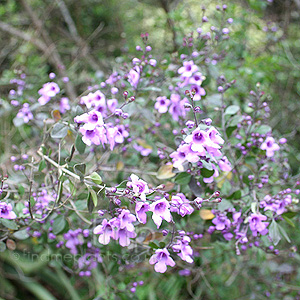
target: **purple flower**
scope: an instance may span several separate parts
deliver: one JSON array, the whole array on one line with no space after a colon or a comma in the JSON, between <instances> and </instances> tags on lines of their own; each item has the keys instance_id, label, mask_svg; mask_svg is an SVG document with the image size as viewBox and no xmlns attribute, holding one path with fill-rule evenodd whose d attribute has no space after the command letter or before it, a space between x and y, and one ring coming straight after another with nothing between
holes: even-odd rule
<instances>
[{"instance_id":1,"label":"purple flower","mask_svg":"<svg viewBox=\"0 0 300 300\"><path fill-rule=\"evenodd\" d=\"M62 113L64 113L71 108L69 104L69 99L66 97L62 97L64 98L61 98L59 106L59 111Z\"/></svg>"},{"instance_id":2,"label":"purple flower","mask_svg":"<svg viewBox=\"0 0 300 300\"><path fill-rule=\"evenodd\" d=\"M22 108L19 111L16 117L18 118L22 118L24 121L24 123L28 123L29 121L33 119L33 115L30 110L29 105L28 103L24 103Z\"/></svg>"},{"instance_id":3,"label":"purple flower","mask_svg":"<svg viewBox=\"0 0 300 300\"><path fill-rule=\"evenodd\" d=\"M184 78L188 78L192 77L193 73L197 72L198 71L198 67L196 66L192 60L190 61L183 62L183 67L179 68L178 70L178 74L182 74L180 75Z\"/></svg>"},{"instance_id":4,"label":"purple flower","mask_svg":"<svg viewBox=\"0 0 300 300\"><path fill-rule=\"evenodd\" d=\"M101 127L94 127L87 123L82 127L78 130L83 134L82 140L86 145L91 146L91 144L100 145L100 139L99 134L100 136L99 128Z\"/></svg>"},{"instance_id":5,"label":"purple flower","mask_svg":"<svg viewBox=\"0 0 300 300\"><path fill-rule=\"evenodd\" d=\"M184 194L180 193L176 194L178 195L172 196L171 201L171 206L170 210L171 212L175 212L183 217L186 215L188 215L192 214L194 210L192 206L189 203Z\"/></svg>"},{"instance_id":6,"label":"purple flower","mask_svg":"<svg viewBox=\"0 0 300 300\"><path fill-rule=\"evenodd\" d=\"M102 224L94 228L94 234L100 234L99 239L98 238L99 243L106 245L110 242L110 238L112 237L113 230L111 225L109 221L108 223L106 219L105 218L102 222Z\"/></svg>"},{"instance_id":7,"label":"purple flower","mask_svg":"<svg viewBox=\"0 0 300 300\"><path fill-rule=\"evenodd\" d=\"M186 161L193 162L191 163L199 161L199 156L204 154L205 156L205 151L203 147L203 153L196 152L192 150L190 145L188 144L183 144L178 147L177 151L170 154L170 156L173 160L173 166L176 168L180 169L180 170L184 168L182 166L185 161Z\"/></svg>"},{"instance_id":8,"label":"purple flower","mask_svg":"<svg viewBox=\"0 0 300 300\"><path fill-rule=\"evenodd\" d=\"M134 68L129 71L128 76L128 80L132 87L135 89L137 88L140 78L140 68L137 66L134 67Z\"/></svg>"},{"instance_id":9,"label":"purple flower","mask_svg":"<svg viewBox=\"0 0 300 300\"><path fill-rule=\"evenodd\" d=\"M156 250L154 255L152 255L149 261L149 262L151 265L155 264L155 266L154 268L156 272L163 273L167 270L167 267L168 265L172 267L175 266L175 263L173 259L171 258L169 253L167 249L165 248L163 249L158 249Z\"/></svg>"},{"instance_id":10,"label":"purple flower","mask_svg":"<svg viewBox=\"0 0 300 300\"><path fill-rule=\"evenodd\" d=\"M121 213L118 217L118 218L120 221L120 226L119 224L120 229L124 229L125 228L126 230L131 232L135 230L133 224L131 223L136 221L136 217L132 214L131 214L129 210L123 209Z\"/></svg>"},{"instance_id":11,"label":"purple flower","mask_svg":"<svg viewBox=\"0 0 300 300\"><path fill-rule=\"evenodd\" d=\"M167 112L168 111L168 107L170 104L170 100L169 100L164 96L160 97L159 96L156 100L155 106L154 106L158 111L158 112L162 114Z\"/></svg>"},{"instance_id":12,"label":"purple flower","mask_svg":"<svg viewBox=\"0 0 300 300\"><path fill-rule=\"evenodd\" d=\"M207 145L211 145L210 139L208 137L206 132L198 128L194 130L191 135L190 135L185 138L185 142L190 143L191 143L191 150L195 151L196 152L200 152L201 154L201 155L205 156L205 152L206 154L204 147Z\"/></svg>"},{"instance_id":13,"label":"purple flower","mask_svg":"<svg viewBox=\"0 0 300 300\"><path fill-rule=\"evenodd\" d=\"M225 172L231 171L232 168L231 165L226 156L224 156L218 163L219 166L222 171Z\"/></svg>"},{"instance_id":14,"label":"purple flower","mask_svg":"<svg viewBox=\"0 0 300 300\"><path fill-rule=\"evenodd\" d=\"M213 219L212 222L215 225L216 229L217 230L221 230L221 231L230 227L231 223L230 221L225 214L221 213L217 215L216 218Z\"/></svg>"},{"instance_id":15,"label":"purple flower","mask_svg":"<svg viewBox=\"0 0 300 300\"><path fill-rule=\"evenodd\" d=\"M144 147L140 145L134 144L133 147L136 151L141 152L139 153L143 156L147 156L152 152L152 148L144 148Z\"/></svg>"},{"instance_id":16,"label":"purple flower","mask_svg":"<svg viewBox=\"0 0 300 300\"><path fill-rule=\"evenodd\" d=\"M165 221L170 222L172 218L169 209L170 205L168 201L164 198L161 199L156 201L150 205L150 211L154 212L153 213L152 218L154 222L157 226L157 228L159 228L162 222L162 220L167 220Z\"/></svg>"},{"instance_id":17,"label":"purple flower","mask_svg":"<svg viewBox=\"0 0 300 300\"><path fill-rule=\"evenodd\" d=\"M38 100L42 106L43 105L46 104L50 99L51 98L55 96L60 92L60 88L59 87L56 83L52 82L48 82L43 85L42 90L41 88L38 92L41 96Z\"/></svg>"},{"instance_id":18,"label":"purple flower","mask_svg":"<svg viewBox=\"0 0 300 300\"><path fill-rule=\"evenodd\" d=\"M189 263L192 263L193 261L192 257L191 256L193 255L193 251L189 244L191 240L190 237L186 236L185 236L178 240L176 244L172 246L173 251L176 252L180 252L178 255L181 259Z\"/></svg>"},{"instance_id":19,"label":"purple flower","mask_svg":"<svg viewBox=\"0 0 300 300\"><path fill-rule=\"evenodd\" d=\"M12 205L10 203L8 204L5 202L0 202L0 218L9 219L16 219L17 216L16 215L12 210Z\"/></svg>"},{"instance_id":20,"label":"purple flower","mask_svg":"<svg viewBox=\"0 0 300 300\"><path fill-rule=\"evenodd\" d=\"M190 89L195 91L195 95L193 97L193 101L197 101L201 100L201 97L206 95L206 93L204 89L204 88L201 87L197 85L193 85L190 87L192 88Z\"/></svg>"},{"instance_id":21,"label":"purple flower","mask_svg":"<svg viewBox=\"0 0 300 300\"><path fill-rule=\"evenodd\" d=\"M78 237L82 232L81 228L76 230L70 230L66 233L64 235L64 239L67 240L66 245L66 247L70 249L71 254L75 255L78 253L77 246L78 245L82 245L83 243L83 239L79 237Z\"/></svg>"},{"instance_id":22,"label":"purple flower","mask_svg":"<svg viewBox=\"0 0 300 300\"><path fill-rule=\"evenodd\" d=\"M262 235L266 235L268 232L267 226L269 225L269 222L263 222L267 220L267 217L261 214L258 214L252 213L248 219L250 228L253 236L257 236L258 232L259 233Z\"/></svg>"},{"instance_id":23,"label":"purple flower","mask_svg":"<svg viewBox=\"0 0 300 300\"><path fill-rule=\"evenodd\" d=\"M139 201L136 204L135 210L137 218L140 223L146 224L147 220L147 217L146 212L149 211L150 206L149 205L148 203Z\"/></svg>"},{"instance_id":24,"label":"purple flower","mask_svg":"<svg viewBox=\"0 0 300 300\"><path fill-rule=\"evenodd\" d=\"M148 184L144 181L140 179L139 178L139 177L132 173L130 177L131 181L127 183L127 186L132 189L134 193L138 194L141 199L141 200L146 201L146 193L150 193L149 192Z\"/></svg>"},{"instance_id":25,"label":"purple flower","mask_svg":"<svg viewBox=\"0 0 300 300\"><path fill-rule=\"evenodd\" d=\"M181 100L180 95L176 94L171 94L170 98L171 102L171 104L169 108L169 112L172 116L175 121L179 121L179 117L185 117L186 113L184 106L185 103L188 103L187 97Z\"/></svg>"},{"instance_id":26,"label":"purple flower","mask_svg":"<svg viewBox=\"0 0 300 300\"><path fill-rule=\"evenodd\" d=\"M266 153L267 157L272 157L274 154L274 152L279 150L280 148L279 146L275 141L273 137L267 137L265 141L262 144L260 148L260 149L265 150L266 150Z\"/></svg>"}]
</instances>

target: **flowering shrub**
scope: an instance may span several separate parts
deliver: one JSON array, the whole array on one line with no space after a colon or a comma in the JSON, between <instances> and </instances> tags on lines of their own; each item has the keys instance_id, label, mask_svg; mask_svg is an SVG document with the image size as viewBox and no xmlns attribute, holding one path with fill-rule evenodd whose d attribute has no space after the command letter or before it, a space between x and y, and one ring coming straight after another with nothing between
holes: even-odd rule
<instances>
[{"instance_id":1,"label":"flowering shrub","mask_svg":"<svg viewBox=\"0 0 300 300\"><path fill-rule=\"evenodd\" d=\"M176 55L160 60L154 57L147 33L141 35L142 45L136 47L137 55L102 81L90 87L74 100L65 96L64 84L67 78L57 78L52 72L49 76L50 80L39 89L34 99L27 98L26 75L15 81L19 90L12 90L7 98L15 112L14 125L32 138L32 147L15 147L8 176L2 175L0 211L1 233L1 249L9 248L7 241L18 240L39 245L37 252L71 254L72 260L62 259L60 264L68 273L82 277L99 277L100 267L108 279L127 269L139 269L142 273L153 269L159 273L177 272L184 277L199 272L205 278L201 265L207 252L213 251L210 247L234 249L236 257L246 253L278 255L282 251L288 251L285 243L279 244L282 239L291 242L285 226L295 226L293 220L298 211L299 182L289 177L286 139L277 137L268 123L269 100L259 83L249 92L249 96L241 106L230 93L239 83L238 78L227 79L223 74L212 74L211 70L221 64L226 54L224 50L230 35L232 19L226 15L227 5L217 8L228 23L208 24L208 19L204 14L201 27L184 37L182 47ZM137 291L138 282L119 284L113 293L123 293L126 300ZM102 297L110 287L106 287L105 291L95 292L96 296ZM18 183L14 178L15 172L22 179ZM190 287L191 297L196 297Z\"/></svg>"}]
</instances>

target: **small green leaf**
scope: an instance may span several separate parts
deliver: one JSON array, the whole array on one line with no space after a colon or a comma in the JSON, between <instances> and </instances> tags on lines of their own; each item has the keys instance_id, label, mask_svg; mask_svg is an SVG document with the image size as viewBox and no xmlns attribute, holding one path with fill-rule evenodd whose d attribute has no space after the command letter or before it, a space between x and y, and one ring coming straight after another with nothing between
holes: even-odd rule
<instances>
[{"instance_id":1,"label":"small green leaf","mask_svg":"<svg viewBox=\"0 0 300 300\"><path fill-rule=\"evenodd\" d=\"M236 105L230 105L232 106L228 106L226 109L224 114L227 115L233 115L237 113L240 109L240 107Z\"/></svg>"},{"instance_id":2,"label":"small green leaf","mask_svg":"<svg viewBox=\"0 0 300 300\"><path fill-rule=\"evenodd\" d=\"M265 134L272 131L272 128L270 126L266 125L262 125L255 131L260 134Z\"/></svg>"},{"instance_id":3,"label":"small green leaf","mask_svg":"<svg viewBox=\"0 0 300 300\"><path fill-rule=\"evenodd\" d=\"M26 229L22 229L24 230L20 230L13 233L13 236L18 239L20 240L24 240L28 238L29 236L29 234L28 234Z\"/></svg>"},{"instance_id":4,"label":"small green leaf","mask_svg":"<svg viewBox=\"0 0 300 300\"><path fill-rule=\"evenodd\" d=\"M102 179L100 175L98 173L94 172L90 175L85 177L86 179L90 179L91 180L96 184L100 185L102 183Z\"/></svg>"},{"instance_id":5,"label":"small green leaf","mask_svg":"<svg viewBox=\"0 0 300 300\"><path fill-rule=\"evenodd\" d=\"M186 185L190 182L191 178L191 175L185 172L183 172L176 176L175 181L178 184L182 185Z\"/></svg>"},{"instance_id":6,"label":"small green leaf","mask_svg":"<svg viewBox=\"0 0 300 300\"><path fill-rule=\"evenodd\" d=\"M75 147L80 154L83 154L84 153L86 148L86 144L82 141L82 136L79 134L78 134L75 141Z\"/></svg>"},{"instance_id":7,"label":"small green leaf","mask_svg":"<svg viewBox=\"0 0 300 300\"><path fill-rule=\"evenodd\" d=\"M52 138L63 138L67 135L68 131L68 127L65 125L61 123L56 123L53 127L53 128L50 134Z\"/></svg>"},{"instance_id":8,"label":"small green leaf","mask_svg":"<svg viewBox=\"0 0 300 300\"><path fill-rule=\"evenodd\" d=\"M7 228L14 230L17 230L18 228L17 223L16 225L15 221L6 219L2 219L0 220L2 224L3 225Z\"/></svg>"},{"instance_id":9,"label":"small green leaf","mask_svg":"<svg viewBox=\"0 0 300 300\"><path fill-rule=\"evenodd\" d=\"M294 228L295 228L295 224L292 222L293 221L286 216L283 216L284 220L291 226Z\"/></svg>"},{"instance_id":10,"label":"small green leaf","mask_svg":"<svg viewBox=\"0 0 300 300\"><path fill-rule=\"evenodd\" d=\"M213 170L209 170L205 168L201 168L201 175L206 178L210 178L212 175L213 177L213 175L215 171Z\"/></svg>"},{"instance_id":11,"label":"small green leaf","mask_svg":"<svg viewBox=\"0 0 300 300\"><path fill-rule=\"evenodd\" d=\"M83 162L82 164L77 164L73 166L75 167L73 167L76 174L80 176L81 181L83 181L86 170L86 166Z\"/></svg>"},{"instance_id":12,"label":"small green leaf","mask_svg":"<svg viewBox=\"0 0 300 300\"><path fill-rule=\"evenodd\" d=\"M0 241L0 252L4 252L6 249L6 244L2 241Z\"/></svg>"},{"instance_id":13,"label":"small green leaf","mask_svg":"<svg viewBox=\"0 0 300 300\"><path fill-rule=\"evenodd\" d=\"M284 228L278 224L277 223L279 231L284 237L287 241L289 243L291 243L291 241Z\"/></svg>"},{"instance_id":14,"label":"small green leaf","mask_svg":"<svg viewBox=\"0 0 300 300\"><path fill-rule=\"evenodd\" d=\"M40 172L44 169L46 168L46 164L45 160L41 160L39 164L38 171Z\"/></svg>"},{"instance_id":15,"label":"small green leaf","mask_svg":"<svg viewBox=\"0 0 300 300\"><path fill-rule=\"evenodd\" d=\"M94 205L94 207L96 207L98 202L97 193L90 187L88 187L89 193L90 194L89 197L91 197Z\"/></svg>"},{"instance_id":16,"label":"small green leaf","mask_svg":"<svg viewBox=\"0 0 300 300\"><path fill-rule=\"evenodd\" d=\"M158 249L159 247L156 243L152 242L148 242L150 243L148 245L153 249Z\"/></svg>"},{"instance_id":17,"label":"small green leaf","mask_svg":"<svg viewBox=\"0 0 300 300\"><path fill-rule=\"evenodd\" d=\"M273 220L269 228L269 235L271 238L275 246L278 244L281 239L281 235L278 227L278 224Z\"/></svg>"},{"instance_id":18,"label":"small green leaf","mask_svg":"<svg viewBox=\"0 0 300 300\"><path fill-rule=\"evenodd\" d=\"M25 191L24 187L23 186L19 184L18 187L18 192L21 197L24 195Z\"/></svg>"},{"instance_id":19,"label":"small green leaf","mask_svg":"<svg viewBox=\"0 0 300 300\"><path fill-rule=\"evenodd\" d=\"M241 199L242 194L241 190L238 190L234 192L228 197L226 198L228 199L232 199L237 200Z\"/></svg>"},{"instance_id":20,"label":"small green leaf","mask_svg":"<svg viewBox=\"0 0 300 300\"><path fill-rule=\"evenodd\" d=\"M53 230L53 233L56 234L60 233L65 228L66 222L65 217L62 215L58 215L60 216L56 217L54 221L52 226Z\"/></svg>"},{"instance_id":21,"label":"small green leaf","mask_svg":"<svg viewBox=\"0 0 300 300\"><path fill-rule=\"evenodd\" d=\"M218 210L223 211L224 211L230 208L233 208L233 204L229 201L225 199L221 199L223 200L218 204Z\"/></svg>"}]
</instances>

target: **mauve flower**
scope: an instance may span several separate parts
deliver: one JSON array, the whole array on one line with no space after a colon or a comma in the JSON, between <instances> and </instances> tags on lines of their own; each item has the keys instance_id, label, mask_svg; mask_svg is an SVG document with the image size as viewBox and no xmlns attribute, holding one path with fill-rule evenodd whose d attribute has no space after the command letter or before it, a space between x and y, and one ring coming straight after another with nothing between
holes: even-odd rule
<instances>
[{"instance_id":1,"label":"mauve flower","mask_svg":"<svg viewBox=\"0 0 300 300\"><path fill-rule=\"evenodd\" d=\"M177 242L176 244L172 246L173 251L176 252L181 252L177 254L181 259L189 263L192 263L193 261L192 257L191 256L193 255L193 251L191 247L189 244L191 240L190 237L186 236L185 236L181 239L177 240Z\"/></svg>"},{"instance_id":2,"label":"mauve flower","mask_svg":"<svg viewBox=\"0 0 300 300\"><path fill-rule=\"evenodd\" d=\"M224 156L218 163L219 166L222 171L225 172L231 171L232 168L231 165L226 156Z\"/></svg>"},{"instance_id":3,"label":"mauve flower","mask_svg":"<svg viewBox=\"0 0 300 300\"><path fill-rule=\"evenodd\" d=\"M153 66L151 67L156 67L157 61L154 59L150 59L149 61L149 65Z\"/></svg>"},{"instance_id":4,"label":"mauve flower","mask_svg":"<svg viewBox=\"0 0 300 300\"><path fill-rule=\"evenodd\" d=\"M91 144L100 145L99 130L100 127L94 127L93 129L93 126L87 123L78 130L83 134L82 140L86 145L91 146Z\"/></svg>"},{"instance_id":5,"label":"mauve flower","mask_svg":"<svg viewBox=\"0 0 300 300\"><path fill-rule=\"evenodd\" d=\"M201 100L201 97L206 95L206 93L204 89L204 88L201 87L197 85L193 85L190 87L192 88L190 89L195 91L195 95L193 97L193 101L197 101Z\"/></svg>"},{"instance_id":6,"label":"mauve flower","mask_svg":"<svg viewBox=\"0 0 300 300\"><path fill-rule=\"evenodd\" d=\"M24 123L28 123L29 121L33 119L33 115L30 110L29 105L28 103L24 103L22 108L19 111L16 117L18 118L22 118L24 121Z\"/></svg>"},{"instance_id":7,"label":"mauve flower","mask_svg":"<svg viewBox=\"0 0 300 300\"><path fill-rule=\"evenodd\" d=\"M118 105L118 100L116 99L108 99L107 102L107 106L109 110L113 113L114 113Z\"/></svg>"},{"instance_id":8,"label":"mauve flower","mask_svg":"<svg viewBox=\"0 0 300 300\"><path fill-rule=\"evenodd\" d=\"M185 78L186 77L190 78L193 74L194 73L198 71L198 67L196 66L192 60L190 61L183 62L183 67L182 67L178 69L178 73L182 75L181 76Z\"/></svg>"},{"instance_id":9,"label":"mauve flower","mask_svg":"<svg viewBox=\"0 0 300 300\"><path fill-rule=\"evenodd\" d=\"M171 104L169 108L169 112L172 116L175 121L179 121L179 117L185 117L186 113L184 106L185 103L189 103L188 102L187 98L181 99L180 95L176 94L171 94L170 98L171 102Z\"/></svg>"},{"instance_id":10,"label":"mauve flower","mask_svg":"<svg viewBox=\"0 0 300 300\"><path fill-rule=\"evenodd\" d=\"M136 237L136 233L131 231L129 231L125 228L123 229L119 229L117 233L117 239L119 240L119 244L123 247L126 247L130 245L130 238L134 238Z\"/></svg>"},{"instance_id":11,"label":"mauve flower","mask_svg":"<svg viewBox=\"0 0 300 300\"><path fill-rule=\"evenodd\" d=\"M267 220L267 217L261 214L258 214L252 213L248 219L250 228L253 236L257 236L258 232L259 233L262 235L266 235L268 232L267 226L269 225L269 222L263 222Z\"/></svg>"},{"instance_id":12,"label":"mauve flower","mask_svg":"<svg viewBox=\"0 0 300 300\"><path fill-rule=\"evenodd\" d=\"M164 198L161 199L156 201L150 205L150 211L154 212L153 213L152 218L154 222L157 226L157 228L159 228L162 222L162 220L167 220L165 221L170 222L172 218L169 209L170 205L168 201Z\"/></svg>"},{"instance_id":13,"label":"mauve flower","mask_svg":"<svg viewBox=\"0 0 300 300\"><path fill-rule=\"evenodd\" d=\"M156 100L155 106L154 106L158 111L158 112L162 114L167 112L168 111L168 107L170 104L170 100L167 99L166 96L161 96L163 97L158 97Z\"/></svg>"},{"instance_id":14,"label":"mauve flower","mask_svg":"<svg viewBox=\"0 0 300 300\"><path fill-rule=\"evenodd\" d=\"M123 209L121 213L118 217L118 218L120 221L120 229L124 229L125 228L129 231L134 231L134 227L132 223L136 221L136 217L132 214L131 214L129 210Z\"/></svg>"},{"instance_id":15,"label":"mauve flower","mask_svg":"<svg viewBox=\"0 0 300 300\"><path fill-rule=\"evenodd\" d=\"M175 266L175 263L173 259L171 258L169 253L167 249L165 248L163 249L158 249L156 250L154 255L152 255L149 261L149 262L151 265L155 264L155 266L154 268L156 272L163 273L167 270L167 267L168 265L172 267Z\"/></svg>"},{"instance_id":16,"label":"mauve flower","mask_svg":"<svg viewBox=\"0 0 300 300\"><path fill-rule=\"evenodd\" d=\"M215 217L212 221L216 228L216 230L221 230L221 231L225 229L230 227L231 222L230 221L227 217L227 216L221 213Z\"/></svg>"},{"instance_id":17,"label":"mauve flower","mask_svg":"<svg viewBox=\"0 0 300 300\"><path fill-rule=\"evenodd\" d=\"M223 139L220 135L220 133L215 129L216 128L212 126L207 132L208 137L209 137L213 144L216 144L216 147L214 148L220 148L219 144L224 144L224 140ZM212 144L211 147L213 147Z\"/></svg>"},{"instance_id":18,"label":"mauve flower","mask_svg":"<svg viewBox=\"0 0 300 300\"><path fill-rule=\"evenodd\" d=\"M64 98L61 98L59 106L59 111L62 113L64 113L71 108L69 104L69 99L66 97L62 97Z\"/></svg>"},{"instance_id":19,"label":"mauve flower","mask_svg":"<svg viewBox=\"0 0 300 300\"><path fill-rule=\"evenodd\" d=\"M5 202L0 202L0 218L9 219L16 219L17 216L16 215L12 210L12 205L10 203L8 204Z\"/></svg>"},{"instance_id":20,"label":"mauve flower","mask_svg":"<svg viewBox=\"0 0 300 300\"><path fill-rule=\"evenodd\" d=\"M136 89L140 79L140 68L137 66L135 67L129 71L128 76L128 80L131 85L134 89Z\"/></svg>"},{"instance_id":21,"label":"mauve flower","mask_svg":"<svg viewBox=\"0 0 300 300\"><path fill-rule=\"evenodd\" d=\"M170 210L171 212L175 212L183 217L186 215L188 215L192 214L194 210L192 206L189 203L184 194L180 193L179 193L176 195L172 196L171 201L171 206Z\"/></svg>"},{"instance_id":22,"label":"mauve flower","mask_svg":"<svg viewBox=\"0 0 300 300\"><path fill-rule=\"evenodd\" d=\"M134 144L133 147L136 151L141 152L139 153L143 156L147 156L152 152L152 148L144 148L144 147L140 145Z\"/></svg>"},{"instance_id":23,"label":"mauve flower","mask_svg":"<svg viewBox=\"0 0 300 300\"><path fill-rule=\"evenodd\" d=\"M146 224L147 220L147 217L146 212L149 211L150 206L149 205L148 203L139 201L139 202L136 203L135 210L137 218L140 223Z\"/></svg>"},{"instance_id":24,"label":"mauve flower","mask_svg":"<svg viewBox=\"0 0 300 300\"><path fill-rule=\"evenodd\" d=\"M99 243L106 245L110 242L110 238L112 237L113 230L111 224L105 218L102 222L102 224L95 227L93 233L96 234L100 234L99 239Z\"/></svg>"},{"instance_id":25,"label":"mauve flower","mask_svg":"<svg viewBox=\"0 0 300 300\"><path fill-rule=\"evenodd\" d=\"M42 96L49 97L51 98L55 96L60 92L60 88L59 87L56 83L52 82L47 82L49 83L45 83L41 89L37 92Z\"/></svg>"},{"instance_id":26,"label":"mauve flower","mask_svg":"<svg viewBox=\"0 0 300 300\"><path fill-rule=\"evenodd\" d=\"M262 144L260 148L260 149L265 150L266 150L266 156L268 157L272 157L274 154L274 152L279 150L280 148L279 146L275 141L273 137L267 137L265 141Z\"/></svg>"},{"instance_id":27,"label":"mauve flower","mask_svg":"<svg viewBox=\"0 0 300 300\"><path fill-rule=\"evenodd\" d=\"M134 193L139 194L139 197L142 199L140 200L146 201L146 193L150 193L149 192L148 184L144 181L140 179L139 178L139 177L134 174L131 174L130 179L132 180L128 182L127 185L130 188L132 188Z\"/></svg>"},{"instance_id":28,"label":"mauve flower","mask_svg":"<svg viewBox=\"0 0 300 300\"><path fill-rule=\"evenodd\" d=\"M199 72L195 72L197 73L194 73L192 77L189 80L189 84L191 84L195 85L200 86L205 78L205 76L204 76Z\"/></svg>"},{"instance_id":29,"label":"mauve flower","mask_svg":"<svg viewBox=\"0 0 300 300\"><path fill-rule=\"evenodd\" d=\"M190 143L191 143L191 150L202 153L205 155L205 151L204 147L207 145L211 145L210 139L208 137L206 132L198 128L194 130L191 135L190 135L185 138L185 142Z\"/></svg>"}]
</instances>

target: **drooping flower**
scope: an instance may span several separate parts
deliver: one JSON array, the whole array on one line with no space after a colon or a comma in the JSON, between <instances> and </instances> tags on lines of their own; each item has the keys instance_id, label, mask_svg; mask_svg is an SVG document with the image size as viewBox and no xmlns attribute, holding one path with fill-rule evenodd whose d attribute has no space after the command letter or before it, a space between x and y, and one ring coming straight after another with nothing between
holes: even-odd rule
<instances>
[{"instance_id":1,"label":"drooping flower","mask_svg":"<svg viewBox=\"0 0 300 300\"><path fill-rule=\"evenodd\" d=\"M170 254L166 248L162 249L158 249L156 250L154 255L152 255L149 261L149 262L151 265L155 264L154 268L156 272L163 273L167 270L167 267L168 265L172 267L175 266L175 262L174 261L170 256Z\"/></svg>"},{"instance_id":2,"label":"drooping flower","mask_svg":"<svg viewBox=\"0 0 300 300\"><path fill-rule=\"evenodd\" d=\"M170 210L171 212L175 212L183 217L186 215L188 215L192 214L194 210L192 206L189 203L184 194L180 193L179 193L176 195L172 196L171 201L171 206Z\"/></svg>"},{"instance_id":3,"label":"drooping flower","mask_svg":"<svg viewBox=\"0 0 300 300\"><path fill-rule=\"evenodd\" d=\"M146 212L149 211L150 206L149 205L148 203L139 201L136 204L135 210L137 218L140 223L146 224L147 220L147 217Z\"/></svg>"},{"instance_id":4,"label":"drooping flower","mask_svg":"<svg viewBox=\"0 0 300 300\"><path fill-rule=\"evenodd\" d=\"M263 222L267 220L267 217L264 215L260 214L252 213L248 219L250 228L253 236L257 236L258 232L259 233L262 235L266 235L268 232L267 226L269 225L269 222Z\"/></svg>"},{"instance_id":5,"label":"drooping flower","mask_svg":"<svg viewBox=\"0 0 300 300\"><path fill-rule=\"evenodd\" d=\"M230 221L225 214L221 213L217 215L216 218L213 219L212 222L216 227L216 230L221 230L221 231L230 227L231 222Z\"/></svg>"},{"instance_id":6,"label":"drooping flower","mask_svg":"<svg viewBox=\"0 0 300 300\"><path fill-rule=\"evenodd\" d=\"M134 89L136 89L140 79L140 68L139 66L135 66L134 68L129 71L128 76L128 80L131 85Z\"/></svg>"},{"instance_id":7,"label":"drooping flower","mask_svg":"<svg viewBox=\"0 0 300 300\"><path fill-rule=\"evenodd\" d=\"M172 218L171 215L169 208L170 206L169 202L164 198L161 199L156 201L150 205L150 211L154 212L153 213L152 218L154 222L157 226L157 228L159 228L162 222L162 220L167 220L165 221L170 222Z\"/></svg>"},{"instance_id":8,"label":"drooping flower","mask_svg":"<svg viewBox=\"0 0 300 300\"><path fill-rule=\"evenodd\" d=\"M99 243L106 245L110 242L110 238L112 237L113 232L112 225L106 220L108 219L104 219L102 222L102 224L94 228L94 234L100 234L99 239Z\"/></svg>"},{"instance_id":9,"label":"drooping flower","mask_svg":"<svg viewBox=\"0 0 300 300\"><path fill-rule=\"evenodd\" d=\"M0 218L9 219L16 219L17 216L16 215L12 210L12 205L9 203L4 202L0 202Z\"/></svg>"},{"instance_id":10,"label":"drooping flower","mask_svg":"<svg viewBox=\"0 0 300 300\"><path fill-rule=\"evenodd\" d=\"M131 174L130 179L132 180L127 183L127 185L128 187L133 189L133 192L137 193L141 199L141 200L146 201L146 193L150 193L149 192L148 184L144 181L134 174Z\"/></svg>"},{"instance_id":11,"label":"drooping flower","mask_svg":"<svg viewBox=\"0 0 300 300\"><path fill-rule=\"evenodd\" d=\"M192 263L193 261L192 257L191 257L193 254L193 250L189 244L191 240L190 237L186 236L185 236L181 238L183 239L178 239L176 244L173 245L172 248L174 252L181 252L177 254L181 259L189 263Z\"/></svg>"}]
</instances>

